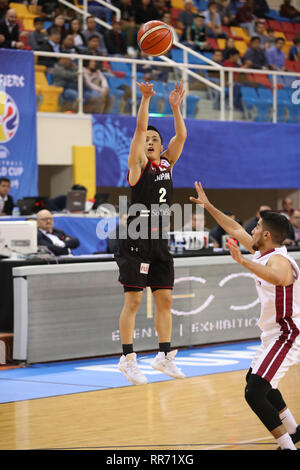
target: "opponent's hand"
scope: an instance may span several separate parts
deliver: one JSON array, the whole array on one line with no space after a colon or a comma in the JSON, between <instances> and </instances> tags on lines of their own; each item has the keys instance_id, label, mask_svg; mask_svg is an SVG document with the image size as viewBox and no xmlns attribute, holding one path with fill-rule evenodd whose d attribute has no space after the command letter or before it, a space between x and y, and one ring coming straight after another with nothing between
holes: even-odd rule
<instances>
[{"instance_id":1,"label":"opponent's hand","mask_svg":"<svg viewBox=\"0 0 300 470\"><path fill-rule=\"evenodd\" d=\"M238 264L242 264L243 260L243 256L242 255L239 247L234 239L230 238L228 238L226 244L226 246L229 250L232 257Z\"/></svg>"},{"instance_id":2,"label":"opponent's hand","mask_svg":"<svg viewBox=\"0 0 300 470\"><path fill-rule=\"evenodd\" d=\"M143 97L148 98L149 98L154 95L155 95L155 91L153 89L153 84L149 84L148 82L142 83L144 82L140 83L136 82L139 88L141 93L142 93Z\"/></svg>"},{"instance_id":3,"label":"opponent's hand","mask_svg":"<svg viewBox=\"0 0 300 470\"><path fill-rule=\"evenodd\" d=\"M169 102L172 109L180 107L182 101L185 93L185 91L183 88L183 84L181 81L178 86L176 82L174 90L172 90L169 96Z\"/></svg>"},{"instance_id":4,"label":"opponent's hand","mask_svg":"<svg viewBox=\"0 0 300 470\"><path fill-rule=\"evenodd\" d=\"M193 202L200 205L204 205L204 206L209 203L209 201L204 191L200 182L195 182L195 186L197 193L198 198L190 197L189 199Z\"/></svg>"}]
</instances>

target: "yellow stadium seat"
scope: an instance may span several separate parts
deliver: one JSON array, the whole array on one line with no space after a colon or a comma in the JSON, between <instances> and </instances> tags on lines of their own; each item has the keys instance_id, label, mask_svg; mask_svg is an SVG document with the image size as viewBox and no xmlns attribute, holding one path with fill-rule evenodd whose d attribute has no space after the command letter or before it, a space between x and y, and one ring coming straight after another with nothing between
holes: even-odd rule
<instances>
[{"instance_id":1,"label":"yellow stadium seat","mask_svg":"<svg viewBox=\"0 0 300 470\"><path fill-rule=\"evenodd\" d=\"M34 23L33 18L24 17L22 20L24 28L27 31L34 31Z\"/></svg>"},{"instance_id":2,"label":"yellow stadium seat","mask_svg":"<svg viewBox=\"0 0 300 470\"><path fill-rule=\"evenodd\" d=\"M185 4L184 0L172 0L171 3L172 7L178 9L184 9L184 2Z\"/></svg>"},{"instance_id":3,"label":"yellow stadium seat","mask_svg":"<svg viewBox=\"0 0 300 470\"><path fill-rule=\"evenodd\" d=\"M274 34L275 37L282 37L285 41L286 39L286 38L283 32L277 31L275 31Z\"/></svg>"},{"instance_id":4,"label":"yellow stadium seat","mask_svg":"<svg viewBox=\"0 0 300 470\"><path fill-rule=\"evenodd\" d=\"M43 99L39 106L38 110L42 112L58 112L59 110L58 100L59 96L63 91L63 87L57 87L49 84L45 72L47 67L39 65L35 65L36 92L37 95L41 95Z\"/></svg>"},{"instance_id":5,"label":"yellow stadium seat","mask_svg":"<svg viewBox=\"0 0 300 470\"><path fill-rule=\"evenodd\" d=\"M226 41L226 40L222 38L218 38L217 40L218 48L221 49L225 49Z\"/></svg>"},{"instance_id":6,"label":"yellow stadium seat","mask_svg":"<svg viewBox=\"0 0 300 470\"><path fill-rule=\"evenodd\" d=\"M10 8L14 9L20 19L27 18L32 18L32 19L38 15L36 15L31 13L28 9L26 5L21 3L10 3Z\"/></svg>"},{"instance_id":7,"label":"yellow stadium seat","mask_svg":"<svg viewBox=\"0 0 300 470\"><path fill-rule=\"evenodd\" d=\"M231 25L230 29L232 36L237 37L243 38L245 41L249 41L249 36L247 30L244 29L240 27L232 27Z\"/></svg>"},{"instance_id":8,"label":"yellow stadium seat","mask_svg":"<svg viewBox=\"0 0 300 470\"><path fill-rule=\"evenodd\" d=\"M239 52L241 57L242 56L243 56L248 48L247 44L243 41L235 41L235 47Z\"/></svg>"}]
</instances>

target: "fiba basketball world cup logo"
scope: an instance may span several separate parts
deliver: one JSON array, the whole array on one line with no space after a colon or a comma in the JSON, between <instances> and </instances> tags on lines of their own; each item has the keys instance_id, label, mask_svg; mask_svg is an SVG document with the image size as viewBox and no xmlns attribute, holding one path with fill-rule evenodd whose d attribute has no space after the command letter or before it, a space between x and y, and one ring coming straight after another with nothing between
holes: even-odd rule
<instances>
[{"instance_id":1,"label":"fiba basketball world cup logo","mask_svg":"<svg viewBox=\"0 0 300 470\"><path fill-rule=\"evenodd\" d=\"M5 92L0 90L0 143L6 143L12 139L16 135L19 125L19 111L17 106L15 102L12 97Z\"/></svg>"}]
</instances>

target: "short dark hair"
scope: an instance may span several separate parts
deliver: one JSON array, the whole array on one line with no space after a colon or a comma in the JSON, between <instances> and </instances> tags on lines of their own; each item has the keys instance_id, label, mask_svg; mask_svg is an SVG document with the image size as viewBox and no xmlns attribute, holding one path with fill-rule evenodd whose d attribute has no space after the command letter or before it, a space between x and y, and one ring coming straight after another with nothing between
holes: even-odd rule
<instances>
[{"instance_id":1,"label":"short dark hair","mask_svg":"<svg viewBox=\"0 0 300 470\"><path fill-rule=\"evenodd\" d=\"M161 144L163 144L163 140L161 135L157 128L151 125L148 125L147 130L148 131L152 130L153 131L157 132L160 138L161 142Z\"/></svg>"},{"instance_id":2,"label":"short dark hair","mask_svg":"<svg viewBox=\"0 0 300 470\"><path fill-rule=\"evenodd\" d=\"M277 37L275 41L276 44L278 42L281 41L285 42L285 39L282 37Z\"/></svg>"},{"instance_id":3,"label":"short dark hair","mask_svg":"<svg viewBox=\"0 0 300 470\"><path fill-rule=\"evenodd\" d=\"M41 17L37 17L35 18L34 19L34 24L39 23L44 23L45 20Z\"/></svg>"},{"instance_id":4,"label":"short dark hair","mask_svg":"<svg viewBox=\"0 0 300 470\"><path fill-rule=\"evenodd\" d=\"M238 54L239 56L239 52L236 48L232 48L228 50L228 54L229 58L230 56Z\"/></svg>"},{"instance_id":5,"label":"short dark hair","mask_svg":"<svg viewBox=\"0 0 300 470\"><path fill-rule=\"evenodd\" d=\"M266 210L260 213L262 221L263 229L268 231L271 233L272 241L277 244L281 244L287 237L289 233L290 227L289 221L286 216L275 212Z\"/></svg>"},{"instance_id":6,"label":"short dark hair","mask_svg":"<svg viewBox=\"0 0 300 470\"><path fill-rule=\"evenodd\" d=\"M252 41L259 40L261 43L261 40L259 36L254 36L252 37L251 38L250 43L254 42Z\"/></svg>"},{"instance_id":7,"label":"short dark hair","mask_svg":"<svg viewBox=\"0 0 300 470\"><path fill-rule=\"evenodd\" d=\"M90 40L97 38L99 41L99 36L96 34L92 34L90 37L89 35L88 42L90 42Z\"/></svg>"},{"instance_id":8,"label":"short dark hair","mask_svg":"<svg viewBox=\"0 0 300 470\"><path fill-rule=\"evenodd\" d=\"M1 177L0 180L0 184L3 182L9 183L10 184L11 183L9 179L4 177Z\"/></svg>"}]
</instances>

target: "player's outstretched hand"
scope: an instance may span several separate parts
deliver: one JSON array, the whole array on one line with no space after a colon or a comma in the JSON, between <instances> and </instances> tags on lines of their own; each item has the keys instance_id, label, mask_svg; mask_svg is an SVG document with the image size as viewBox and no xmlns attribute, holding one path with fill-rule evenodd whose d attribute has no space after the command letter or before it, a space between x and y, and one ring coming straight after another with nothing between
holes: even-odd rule
<instances>
[{"instance_id":1,"label":"player's outstretched hand","mask_svg":"<svg viewBox=\"0 0 300 470\"><path fill-rule=\"evenodd\" d=\"M232 257L237 263L242 264L243 258L239 247L234 239L230 238L228 238L226 244L226 246L229 250Z\"/></svg>"},{"instance_id":2,"label":"player's outstretched hand","mask_svg":"<svg viewBox=\"0 0 300 470\"><path fill-rule=\"evenodd\" d=\"M178 86L176 82L174 90L172 90L169 96L169 102L172 109L180 106L184 96L185 92L185 91L183 88L183 84L181 81Z\"/></svg>"},{"instance_id":3,"label":"player's outstretched hand","mask_svg":"<svg viewBox=\"0 0 300 470\"><path fill-rule=\"evenodd\" d=\"M149 84L148 82L142 83L144 82L140 83L136 82L143 96L143 97L148 98L154 95L155 95L155 91L153 89L153 84Z\"/></svg>"},{"instance_id":4,"label":"player's outstretched hand","mask_svg":"<svg viewBox=\"0 0 300 470\"><path fill-rule=\"evenodd\" d=\"M200 182L195 182L195 190L196 188L198 198L190 197L189 199L193 202L200 205L204 205L204 206L209 203L209 201L204 191Z\"/></svg>"}]
</instances>

